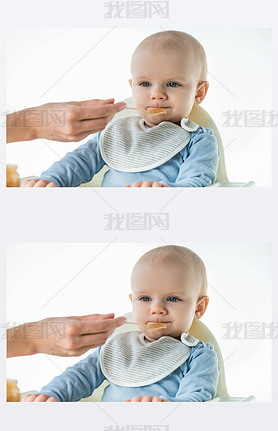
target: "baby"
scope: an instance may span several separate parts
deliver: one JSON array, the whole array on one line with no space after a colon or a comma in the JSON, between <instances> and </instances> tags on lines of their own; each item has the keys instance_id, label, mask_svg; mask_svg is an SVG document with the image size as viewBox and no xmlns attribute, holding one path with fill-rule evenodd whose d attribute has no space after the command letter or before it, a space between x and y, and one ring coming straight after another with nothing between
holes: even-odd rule
<instances>
[{"instance_id":1,"label":"baby","mask_svg":"<svg viewBox=\"0 0 278 431\"><path fill-rule=\"evenodd\" d=\"M132 292L131 296L134 320L138 323L139 331L119 333L110 337L106 343L92 354L72 367L68 368L62 375L55 378L37 394L26 395L23 401L31 402L77 401L84 397L88 397L106 378L109 383L104 392L102 401L166 402L200 402L212 399L216 395L219 372L218 358L212 346L196 339L188 333L194 319L200 319L204 314L208 304L206 270L202 260L191 250L178 246L164 246L152 250L143 255L136 264L133 270L131 280ZM151 328L160 323L162 328Z\"/></svg>"},{"instance_id":2,"label":"baby","mask_svg":"<svg viewBox=\"0 0 278 431\"><path fill-rule=\"evenodd\" d=\"M194 104L200 104L204 99L208 90L206 57L204 49L198 41L188 34L177 31L163 31L150 36L141 42L133 54L131 64L133 104L137 108L139 116L123 118L112 121L105 129L90 140L54 164L37 179L29 180L22 185L30 187L75 187L90 180L106 164L109 168L102 182L102 186L111 187L133 186L138 187L204 187L213 184L216 178L219 158L218 142L211 131L187 120ZM162 108L164 112L157 114L147 113L154 108Z\"/></svg>"}]
</instances>

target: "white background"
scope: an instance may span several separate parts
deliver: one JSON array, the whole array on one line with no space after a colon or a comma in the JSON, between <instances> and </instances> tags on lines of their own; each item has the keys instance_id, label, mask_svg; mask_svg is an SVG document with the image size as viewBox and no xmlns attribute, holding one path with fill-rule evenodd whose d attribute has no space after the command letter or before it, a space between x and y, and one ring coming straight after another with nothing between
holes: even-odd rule
<instances>
[{"instance_id":1,"label":"white background","mask_svg":"<svg viewBox=\"0 0 278 431\"><path fill-rule=\"evenodd\" d=\"M37 320L52 316L63 316L113 312L117 315L122 315L132 310L128 295L130 291L130 277L132 268L141 255L160 244L138 244L10 244L8 248L7 292L8 304L7 320L13 325ZM207 311L202 320L213 332L221 347L226 370L227 385L230 395L237 396L254 395L258 401L271 401L271 340L260 339L258 334L254 339L246 339L242 329L239 333L239 339L224 339L225 330L224 325L230 322L240 325L249 322L262 322L269 324L271 320L271 246L264 244L184 244L200 255L207 266L210 303ZM30 358L16 358L8 360L8 377L17 377L21 391L38 390L69 365L77 362L80 358L60 358L37 355ZM230 338L234 337L235 331L231 330Z\"/></svg>"},{"instance_id":2,"label":"white background","mask_svg":"<svg viewBox=\"0 0 278 431\"><path fill-rule=\"evenodd\" d=\"M128 81L130 77L130 60L135 47L146 37L163 29L156 26L151 28L118 28L60 29L10 29L7 38L7 110L18 110L28 107L33 107L49 102L61 102L99 98L103 99L113 97L119 101L131 96L131 91ZM255 181L257 186L269 186L271 182L271 127L245 127L244 118L239 121L240 127L227 127L223 126L227 120L226 111L271 110L271 29L202 29L185 25L175 25L170 28L190 33L202 43L207 54L210 88L207 96L202 105L213 118L221 133L225 150L228 176L231 181ZM21 177L38 175L67 152L77 147L81 143L67 144L38 141L22 145L22 143L10 145L7 152L7 162L17 164ZM234 117L229 124L235 124Z\"/></svg>"}]
</instances>

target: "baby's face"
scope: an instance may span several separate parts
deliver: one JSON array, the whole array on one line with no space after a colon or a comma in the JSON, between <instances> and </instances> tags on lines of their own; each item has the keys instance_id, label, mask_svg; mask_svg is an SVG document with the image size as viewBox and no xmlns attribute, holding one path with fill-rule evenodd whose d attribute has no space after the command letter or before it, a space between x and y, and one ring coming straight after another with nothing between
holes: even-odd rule
<instances>
[{"instance_id":1,"label":"baby's face","mask_svg":"<svg viewBox=\"0 0 278 431\"><path fill-rule=\"evenodd\" d=\"M189 330L195 316L196 305L198 301L198 292L194 283L196 283L195 278L191 270L185 272L179 265L174 264L164 265L157 263L152 266L144 262L136 269L132 278L132 301L134 320L139 323L147 324L156 323L165 323L168 328L156 329L148 329L142 326L138 326L144 334L147 340L154 341L162 336L167 335L179 339L181 334Z\"/></svg>"},{"instance_id":2,"label":"baby's face","mask_svg":"<svg viewBox=\"0 0 278 431\"><path fill-rule=\"evenodd\" d=\"M149 127L152 127L164 121L168 121L179 124L183 117L188 117L194 104L196 89L198 85L199 71L194 59L193 53L189 50L188 55L179 50L171 49L163 49L155 51L141 49L135 55L132 62L132 81L133 101L134 107L143 109L156 108L166 108L167 114L150 115L139 112Z\"/></svg>"}]
</instances>

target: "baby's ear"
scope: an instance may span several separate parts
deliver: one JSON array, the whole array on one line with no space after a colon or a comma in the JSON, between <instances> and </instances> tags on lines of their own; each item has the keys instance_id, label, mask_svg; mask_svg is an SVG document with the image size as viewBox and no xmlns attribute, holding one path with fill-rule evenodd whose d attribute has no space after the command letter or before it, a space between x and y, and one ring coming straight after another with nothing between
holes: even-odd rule
<instances>
[{"instance_id":1,"label":"baby's ear","mask_svg":"<svg viewBox=\"0 0 278 431\"><path fill-rule=\"evenodd\" d=\"M132 301L132 294L127 295L129 296L131 303Z\"/></svg>"},{"instance_id":2,"label":"baby's ear","mask_svg":"<svg viewBox=\"0 0 278 431\"><path fill-rule=\"evenodd\" d=\"M128 81L131 87L132 87L132 79L129 79Z\"/></svg>"},{"instance_id":3,"label":"baby's ear","mask_svg":"<svg viewBox=\"0 0 278 431\"><path fill-rule=\"evenodd\" d=\"M196 90L195 98L195 102L196 104L200 104L204 99L207 93L209 87L209 83L206 81L202 81L204 82L199 83Z\"/></svg>"},{"instance_id":4,"label":"baby's ear","mask_svg":"<svg viewBox=\"0 0 278 431\"><path fill-rule=\"evenodd\" d=\"M196 319L200 319L203 315L205 312L208 305L209 300L208 296L203 296L199 298L196 305L195 314L194 318Z\"/></svg>"}]
</instances>

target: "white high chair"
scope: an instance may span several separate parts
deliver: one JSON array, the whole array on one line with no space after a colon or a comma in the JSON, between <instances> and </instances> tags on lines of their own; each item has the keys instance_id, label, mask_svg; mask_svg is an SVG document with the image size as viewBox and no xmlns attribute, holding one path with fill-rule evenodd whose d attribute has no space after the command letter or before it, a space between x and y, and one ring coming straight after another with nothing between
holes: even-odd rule
<instances>
[{"instance_id":1,"label":"white high chair","mask_svg":"<svg viewBox=\"0 0 278 431\"><path fill-rule=\"evenodd\" d=\"M209 402L247 402L251 401L256 398L252 395L244 397L230 397L228 393L226 385L224 363L221 351L219 346L214 336L210 330L199 320L194 320L189 332L193 336L200 340L213 345L214 349L217 353L220 367L220 372L216 396ZM92 395L88 398L80 400L82 402L100 402L104 389L110 384L105 380L100 387L96 389ZM121 327L116 329L115 333L119 333L134 330L138 330L137 325L122 325ZM128 321L134 321L133 318L132 312L125 314Z\"/></svg>"},{"instance_id":2,"label":"white high chair","mask_svg":"<svg viewBox=\"0 0 278 431\"><path fill-rule=\"evenodd\" d=\"M220 157L216 181L213 185L208 187L249 187L255 185L254 181L250 181L245 183L239 182L231 182L228 180L225 163L225 158L223 145L219 130L214 122L207 112L199 105L194 105L189 117L190 120L206 128L213 130L214 134L217 138L220 152ZM99 173L95 175L93 179L88 183L80 185L82 187L100 187L104 174L110 169L106 166L104 166ZM132 116L138 116L137 111L124 110L119 113L115 115L114 119L118 118L122 118ZM128 107L133 107L132 97L131 97L123 101L126 102Z\"/></svg>"}]
</instances>

